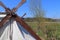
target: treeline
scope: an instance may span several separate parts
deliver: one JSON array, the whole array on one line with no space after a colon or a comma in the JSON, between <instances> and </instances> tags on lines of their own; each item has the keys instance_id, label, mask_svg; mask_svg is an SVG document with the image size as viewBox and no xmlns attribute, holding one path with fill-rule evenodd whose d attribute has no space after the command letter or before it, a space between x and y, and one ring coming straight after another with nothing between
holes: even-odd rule
<instances>
[{"instance_id":1,"label":"treeline","mask_svg":"<svg viewBox=\"0 0 60 40\"><path fill-rule=\"evenodd\" d=\"M58 19L54 19L48 18L39 18L41 21L42 22L54 22L58 21ZM37 18L25 18L23 19L27 22L36 22L37 20L36 21Z\"/></svg>"}]
</instances>

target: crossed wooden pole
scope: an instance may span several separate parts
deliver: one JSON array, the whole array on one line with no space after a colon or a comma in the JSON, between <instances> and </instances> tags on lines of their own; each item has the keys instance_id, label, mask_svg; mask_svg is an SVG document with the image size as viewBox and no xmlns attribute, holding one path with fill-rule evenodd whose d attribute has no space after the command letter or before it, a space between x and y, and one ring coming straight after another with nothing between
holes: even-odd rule
<instances>
[{"instance_id":1,"label":"crossed wooden pole","mask_svg":"<svg viewBox=\"0 0 60 40\"><path fill-rule=\"evenodd\" d=\"M2 20L0 23L0 27L1 29L3 25L7 23L9 19L14 18L20 25L21 23L21 26L27 30L32 36L38 40L42 40L34 33L36 32L32 31L32 29L25 23L23 19L16 14L15 13L21 5L23 5L26 1L27 0L22 0L16 7L12 9L12 10L8 8L0 1L0 6L1 6L5 9L6 13L8 13ZM24 13L23 17L25 15Z\"/></svg>"},{"instance_id":2,"label":"crossed wooden pole","mask_svg":"<svg viewBox=\"0 0 60 40\"><path fill-rule=\"evenodd\" d=\"M0 6L2 6L5 10L8 14L9 13L6 17L4 17L0 23L0 28L3 24L4 23L5 24L6 23L8 19L10 19L12 14L16 12L19 7L26 2L26 0L22 0L16 7L12 9L12 10L8 8L0 1ZM10 14L10 15L9 16L9 14Z\"/></svg>"}]
</instances>

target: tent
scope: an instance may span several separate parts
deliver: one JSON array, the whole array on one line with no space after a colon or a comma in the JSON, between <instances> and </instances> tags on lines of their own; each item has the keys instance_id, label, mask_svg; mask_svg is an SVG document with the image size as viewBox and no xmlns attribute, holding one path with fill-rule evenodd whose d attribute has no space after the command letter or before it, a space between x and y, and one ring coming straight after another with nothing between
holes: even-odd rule
<instances>
[{"instance_id":1,"label":"tent","mask_svg":"<svg viewBox=\"0 0 60 40\"><path fill-rule=\"evenodd\" d=\"M6 15L4 14L4 15L0 15L0 21L4 22L2 20L4 19L6 21L6 23L3 23L3 26L0 28L0 40L42 40L34 33L34 31L32 31L32 29L25 23L24 20L15 14L14 15L12 15L12 17L8 18L10 16L10 14L8 14ZM6 17L7 19L5 19ZM9 19L9 20L8 20Z\"/></svg>"},{"instance_id":2,"label":"tent","mask_svg":"<svg viewBox=\"0 0 60 40\"><path fill-rule=\"evenodd\" d=\"M41 40L36 34L30 27L30 26L27 25L23 19L16 14L15 13L20 6L24 3L25 3L26 0L22 0L16 7L12 9L12 10L8 8L0 1L0 6L2 6L5 10L7 12L1 13L0 14L0 40ZM2 16L2 14L3 14L3 15ZM24 15L23 14L23 16L24 16Z\"/></svg>"}]
</instances>

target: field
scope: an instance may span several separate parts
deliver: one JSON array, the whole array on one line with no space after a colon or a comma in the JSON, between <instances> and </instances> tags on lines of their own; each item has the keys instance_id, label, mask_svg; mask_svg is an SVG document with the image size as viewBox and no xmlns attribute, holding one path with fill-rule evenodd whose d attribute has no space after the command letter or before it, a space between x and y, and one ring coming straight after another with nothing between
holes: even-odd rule
<instances>
[{"instance_id":1,"label":"field","mask_svg":"<svg viewBox=\"0 0 60 40\"><path fill-rule=\"evenodd\" d=\"M60 40L60 22L40 22L39 26L38 27L38 22L26 22L27 24L31 26L31 28L35 31L33 32L37 32L35 33L40 37L45 40Z\"/></svg>"}]
</instances>

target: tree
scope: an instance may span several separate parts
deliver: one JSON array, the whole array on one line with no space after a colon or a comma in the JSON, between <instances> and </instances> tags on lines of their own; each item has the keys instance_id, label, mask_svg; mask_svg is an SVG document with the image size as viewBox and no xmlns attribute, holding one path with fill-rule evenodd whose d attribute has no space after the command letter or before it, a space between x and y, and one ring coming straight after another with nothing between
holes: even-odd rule
<instances>
[{"instance_id":1,"label":"tree","mask_svg":"<svg viewBox=\"0 0 60 40\"><path fill-rule=\"evenodd\" d=\"M41 0L30 0L29 7L33 17L36 18L37 23L38 25L37 32L41 32L40 31L42 27L40 25L41 20L42 21L45 14L43 10L42 9L41 4Z\"/></svg>"},{"instance_id":2,"label":"tree","mask_svg":"<svg viewBox=\"0 0 60 40\"><path fill-rule=\"evenodd\" d=\"M31 13L33 13L33 17L43 17L44 15L44 11L42 9L41 4L41 0L30 0L29 8L30 8Z\"/></svg>"},{"instance_id":3,"label":"tree","mask_svg":"<svg viewBox=\"0 0 60 40\"><path fill-rule=\"evenodd\" d=\"M33 15L34 19L35 17L38 23L38 32L40 29L40 23L43 19L44 15L45 15L43 10L42 9L41 4L41 0L30 0L29 6L30 10Z\"/></svg>"}]
</instances>

